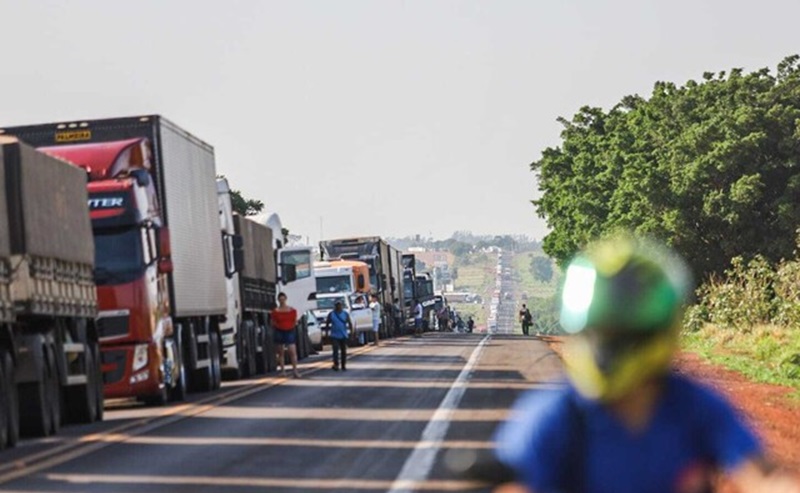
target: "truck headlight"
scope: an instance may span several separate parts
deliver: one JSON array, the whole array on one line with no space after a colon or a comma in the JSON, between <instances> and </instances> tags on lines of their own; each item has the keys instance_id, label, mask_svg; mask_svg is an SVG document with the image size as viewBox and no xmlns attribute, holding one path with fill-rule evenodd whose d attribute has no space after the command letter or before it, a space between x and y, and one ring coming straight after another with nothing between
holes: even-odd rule
<instances>
[{"instance_id":1,"label":"truck headlight","mask_svg":"<svg viewBox=\"0 0 800 493\"><path fill-rule=\"evenodd\" d=\"M145 367L148 363L148 353L149 353L147 344L141 344L135 346L132 368L132 371L137 371Z\"/></svg>"}]
</instances>

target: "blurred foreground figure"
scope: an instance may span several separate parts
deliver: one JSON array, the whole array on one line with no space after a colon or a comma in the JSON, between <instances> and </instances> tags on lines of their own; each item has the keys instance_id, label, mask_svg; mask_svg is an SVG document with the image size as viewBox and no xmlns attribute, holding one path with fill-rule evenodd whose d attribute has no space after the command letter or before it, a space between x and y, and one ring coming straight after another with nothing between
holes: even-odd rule
<instances>
[{"instance_id":1,"label":"blurred foreground figure","mask_svg":"<svg viewBox=\"0 0 800 493\"><path fill-rule=\"evenodd\" d=\"M560 323L567 332L576 335L565 349L565 361L569 385L558 391L534 391L520 398L510 418L498 431L496 456L513 481L497 488L495 492L572 493L696 493L712 491L712 481L719 472L725 474L743 492L800 492L798 480L767 465L760 442L722 397L687 377L670 372L671 359L677 350L683 305L692 286L684 262L665 247L642 240L624 237L594 243L569 264L562 289Z\"/></svg>"}]
</instances>

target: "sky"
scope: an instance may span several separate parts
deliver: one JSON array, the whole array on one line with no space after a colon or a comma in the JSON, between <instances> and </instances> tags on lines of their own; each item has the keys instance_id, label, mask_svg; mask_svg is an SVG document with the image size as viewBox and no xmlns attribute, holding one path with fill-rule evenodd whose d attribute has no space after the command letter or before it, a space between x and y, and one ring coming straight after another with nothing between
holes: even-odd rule
<instances>
[{"instance_id":1,"label":"sky","mask_svg":"<svg viewBox=\"0 0 800 493\"><path fill-rule=\"evenodd\" d=\"M449 237L457 229L482 234L522 234L541 239L547 227L530 202L537 194L535 177L528 167L546 147L559 145L559 116L570 117L583 105L610 107L627 94L648 95L655 81L700 79L704 71L774 67L785 56L800 52L800 3L796 0L557 0L545 1L347 0L222 1L0 0L0 126L160 113L216 148L217 170L247 197L263 200L268 211L278 213L286 227L312 241L357 235Z\"/></svg>"}]
</instances>

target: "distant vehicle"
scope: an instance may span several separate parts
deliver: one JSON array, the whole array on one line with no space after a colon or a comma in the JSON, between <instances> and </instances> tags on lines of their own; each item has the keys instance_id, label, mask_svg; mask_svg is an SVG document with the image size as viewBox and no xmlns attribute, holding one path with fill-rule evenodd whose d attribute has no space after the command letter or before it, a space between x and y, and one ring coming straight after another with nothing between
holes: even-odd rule
<instances>
[{"instance_id":1,"label":"distant vehicle","mask_svg":"<svg viewBox=\"0 0 800 493\"><path fill-rule=\"evenodd\" d=\"M305 315L307 326L308 336L313 349L320 352L323 348L322 328L320 323L313 311L308 311Z\"/></svg>"},{"instance_id":2,"label":"distant vehicle","mask_svg":"<svg viewBox=\"0 0 800 493\"><path fill-rule=\"evenodd\" d=\"M355 342L359 334L368 332L372 330L372 312L366 303L356 303L360 295L336 294L322 294L317 297L317 308L313 310L313 314L323 331L323 336L328 337L328 331L324 329L326 326L326 320L328 315L334 308L337 301L342 302L344 308L350 315L354 331L350 335L351 341Z\"/></svg>"}]
</instances>

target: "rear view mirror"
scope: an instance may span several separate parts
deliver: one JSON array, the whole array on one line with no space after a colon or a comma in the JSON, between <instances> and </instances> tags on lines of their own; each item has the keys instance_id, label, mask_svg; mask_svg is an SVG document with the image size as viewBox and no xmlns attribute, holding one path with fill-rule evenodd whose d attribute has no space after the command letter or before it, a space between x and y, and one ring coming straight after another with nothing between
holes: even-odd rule
<instances>
[{"instance_id":1,"label":"rear view mirror","mask_svg":"<svg viewBox=\"0 0 800 493\"><path fill-rule=\"evenodd\" d=\"M363 274L362 274L358 276L357 281L357 286L358 290L363 290L365 287L365 278Z\"/></svg>"}]
</instances>

